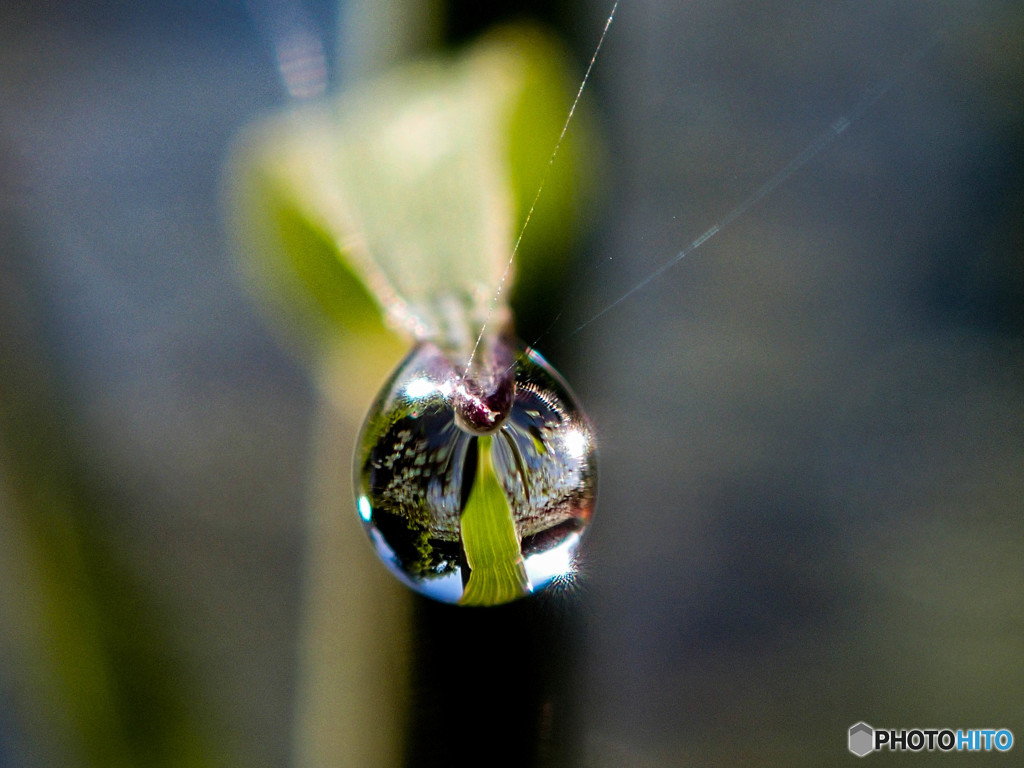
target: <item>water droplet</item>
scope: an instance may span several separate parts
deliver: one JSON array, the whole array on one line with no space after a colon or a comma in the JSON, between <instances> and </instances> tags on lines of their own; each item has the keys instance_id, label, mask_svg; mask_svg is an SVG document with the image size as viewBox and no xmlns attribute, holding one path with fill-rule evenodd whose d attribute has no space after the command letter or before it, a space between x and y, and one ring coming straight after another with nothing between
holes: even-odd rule
<instances>
[{"instance_id":1,"label":"water droplet","mask_svg":"<svg viewBox=\"0 0 1024 768\"><path fill-rule=\"evenodd\" d=\"M421 342L403 361L383 387L364 424L357 449L356 467L359 516L379 556L401 580L424 595L446 602L481 605L500 604L573 577L576 548L592 514L596 496L596 457L593 430L564 381L536 352L498 340L485 358L488 376L478 370L465 377L449 355L432 342ZM480 401L495 411L482 418L473 410Z\"/></svg>"}]
</instances>

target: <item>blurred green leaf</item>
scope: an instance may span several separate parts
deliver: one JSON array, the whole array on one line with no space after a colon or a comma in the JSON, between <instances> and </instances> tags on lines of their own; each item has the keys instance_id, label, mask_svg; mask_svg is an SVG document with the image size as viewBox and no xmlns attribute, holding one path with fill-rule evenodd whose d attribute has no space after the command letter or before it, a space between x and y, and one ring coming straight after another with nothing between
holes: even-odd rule
<instances>
[{"instance_id":1,"label":"blurred green leaf","mask_svg":"<svg viewBox=\"0 0 1024 768\"><path fill-rule=\"evenodd\" d=\"M313 354L347 334L382 343L389 332L453 339L458 346L484 321L495 295L509 296L512 274L501 284L522 222L544 176L573 95L563 56L551 39L535 30L516 28L492 34L454 59L414 64L352 90L331 101L299 108L256 125L241 139L232 162L229 184L231 210L246 269L278 318L287 318L295 341ZM556 283L564 268L580 200L589 186L579 161L581 125L573 125L552 168L514 268L533 286Z\"/></svg>"}]
</instances>

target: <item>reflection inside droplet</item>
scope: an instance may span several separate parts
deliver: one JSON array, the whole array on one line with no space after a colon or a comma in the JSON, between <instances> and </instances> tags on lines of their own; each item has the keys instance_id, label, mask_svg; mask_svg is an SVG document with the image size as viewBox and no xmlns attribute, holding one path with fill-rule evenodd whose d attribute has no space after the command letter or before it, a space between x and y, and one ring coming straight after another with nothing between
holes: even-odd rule
<instances>
[{"instance_id":1,"label":"reflection inside droplet","mask_svg":"<svg viewBox=\"0 0 1024 768\"><path fill-rule=\"evenodd\" d=\"M405 394L409 399L414 400L426 397L433 393L437 388L436 384L428 379L415 379L407 384L405 390Z\"/></svg>"},{"instance_id":2,"label":"reflection inside droplet","mask_svg":"<svg viewBox=\"0 0 1024 768\"><path fill-rule=\"evenodd\" d=\"M515 373L510 408L490 431L457 416L464 380L448 355L435 344L422 342L407 357L384 386L362 429L356 460L359 515L381 559L406 584L435 600L493 606L541 589L554 580L572 579L576 548L593 512L596 484L596 456L592 429L562 378L535 352L498 341L502 348L495 358L510 361Z\"/></svg>"},{"instance_id":3,"label":"reflection inside droplet","mask_svg":"<svg viewBox=\"0 0 1024 768\"><path fill-rule=\"evenodd\" d=\"M360 495L357 502L357 506L360 517L364 522L368 522L371 520L372 512L369 501L366 496Z\"/></svg>"}]
</instances>

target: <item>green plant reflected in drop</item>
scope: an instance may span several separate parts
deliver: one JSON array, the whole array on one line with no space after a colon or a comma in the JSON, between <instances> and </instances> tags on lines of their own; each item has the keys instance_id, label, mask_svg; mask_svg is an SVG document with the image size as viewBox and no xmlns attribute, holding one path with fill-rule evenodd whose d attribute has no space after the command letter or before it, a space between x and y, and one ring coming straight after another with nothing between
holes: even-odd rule
<instances>
[{"instance_id":1,"label":"green plant reflected in drop","mask_svg":"<svg viewBox=\"0 0 1024 768\"><path fill-rule=\"evenodd\" d=\"M438 600L467 605L497 605L573 577L575 551L592 514L596 495L596 454L592 429L564 380L535 352L504 338L486 345L477 364L465 373L440 346L422 341L398 367L382 389L365 422L358 442L356 467L358 513L380 557L398 577L418 592Z\"/></svg>"}]
</instances>

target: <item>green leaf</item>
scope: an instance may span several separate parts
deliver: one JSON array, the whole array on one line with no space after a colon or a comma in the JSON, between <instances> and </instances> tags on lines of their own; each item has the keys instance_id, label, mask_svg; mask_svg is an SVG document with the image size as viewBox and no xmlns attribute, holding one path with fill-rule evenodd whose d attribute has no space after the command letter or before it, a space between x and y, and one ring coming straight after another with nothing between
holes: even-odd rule
<instances>
[{"instance_id":1,"label":"green leaf","mask_svg":"<svg viewBox=\"0 0 1024 768\"><path fill-rule=\"evenodd\" d=\"M493 437L481 436L474 441L474 448L478 450L477 473L461 519L461 538L471 573L459 604L488 606L504 603L527 594L529 587L521 553L521 543L505 493L495 473L491 456Z\"/></svg>"},{"instance_id":2,"label":"green leaf","mask_svg":"<svg viewBox=\"0 0 1024 768\"><path fill-rule=\"evenodd\" d=\"M500 288L503 302L511 293L512 273L502 282L521 223L543 177L573 95L562 54L550 39L534 30L516 29L492 34L457 58L410 65L331 100L291 111L256 125L241 138L230 164L229 204L246 271L277 317L288 318L300 345L314 351L351 333L380 340L390 331L462 345L478 330ZM574 227L576 202L588 186L577 161L579 125L572 128L551 171L515 267L529 274L530 291L558 282Z\"/></svg>"}]
</instances>

